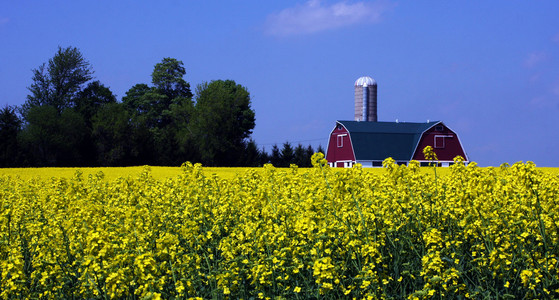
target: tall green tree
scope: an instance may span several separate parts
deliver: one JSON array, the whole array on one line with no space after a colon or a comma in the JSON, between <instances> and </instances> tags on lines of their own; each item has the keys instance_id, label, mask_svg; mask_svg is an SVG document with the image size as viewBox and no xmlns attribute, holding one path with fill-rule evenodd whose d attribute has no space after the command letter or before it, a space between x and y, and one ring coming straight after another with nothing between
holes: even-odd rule
<instances>
[{"instance_id":1,"label":"tall green tree","mask_svg":"<svg viewBox=\"0 0 559 300\"><path fill-rule=\"evenodd\" d=\"M272 165L276 167L280 167L282 163L281 151L277 145L278 144L274 144L272 147L270 157L270 161L269 161Z\"/></svg>"},{"instance_id":2,"label":"tall green tree","mask_svg":"<svg viewBox=\"0 0 559 300\"><path fill-rule=\"evenodd\" d=\"M172 58L164 58L160 63L156 64L152 73L152 82L154 86L158 91L160 93L167 96L168 100L172 101L174 99L179 97L184 98L192 98L192 95L189 83L184 78L186 71L183 65L183 62Z\"/></svg>"},{"instance_id":3,"label":"tall green tree","mask_svg":"<svg viewBox=\"0 0 559 300\"><path fill-rule=\"evenodd\" d=\"M173 165L182 163L187 159L195 157L194 153L193 136L189 130L185 130L190 121L193 110L192 94L189 83L183 78L186 72L182 62L172 58L164 58L161 62L155 65L152 74L153 87L143 84L137 84L130 89L122 100L130 115L134 130L136 140L144 145L137 145L138 151L151 151L151 153L143 153L141 157L150 158L145 163L150 163L162 165Z\"/></svg>"},{"instance_id":4,"label":"tall green tree","mask_svg":"<svg viewBox=\"0 0 559 300\"><path fill-rule=\"evenodd\" d=\"M98 161L97 156L98 156L95 138L93 134L92 118L101 111L106 112L102 109L107 105L116 103L116 98L110 89L102 84L98 81L90 81L84 89L77 93L76 97L73 100L75 111L81 114L86 126L86 131L84 134L84 138L79 146L79 149L84 165L92 166L101 164L102 165L106 165L106 163Z\"/></svg>"},{"instance_id":5,"label":"tall green tree","mask_svg":"<svg viewBox=\"0 0 559 300\"><path fill-rule=\"evenodd\" d=\"M300 142L294 150L294 162L297 166L302 167L309 167L307 166L311 164L310 159L307 160L306 152L304 147L303 147L301 143Z\"/></svg>"},{"instance_id":6,"label":"tall green tree","mask_svg":"<svg viewBox=\"0 0 559 300\"><path fill-rule=\"evenodd\" d=\"M77 48L73 47L69 47L65 48L59 47L57 53L46 63L33 70L33 82L29 88L30 93L27 97L27 101L22 105L22 114L26 117L27 112L33 107L47 105L54 107L59 114L65 109L73 106L73 101L88 81L92 79L93 71L89 63Z\"/></svg>"},{"instance_id":7,"label":"tall green tree","mask_svg":"<svg viewBox=\"0 0 559 300\"><path fill-rule=\"evenodd\" d=\"M145 83L137 84L130 89L122 99L124 104L134 117L142 119L150 128L161 128L165 126L169 123L171 105L191 101L192 95L189 84L183 77L186 73L183 63L173 58L164 58L161 62L156 64L152 73L152 82L154 86L150 87Z\"/></svg>"},{"instance_id":8,"label":"tall green tree","mask_svg":"<svg viewBox=\"0 0 559 300\"><path fill-rule=\"evenodd\" d=\"M311 167L312 165L311 158L312 156L315 152L311 145L309 145L306 150L306 155L307 167Z\"/></svg>"},{"instance_id":9,"label":"tall green tree","mask_svg":"<svg viewBox=\"0 0 559 300\"><path fill-rule=\"evenodd\" d=\"M21 130L22 121L18 116L14 107L6 106L0 110L0 167L14 167L19 165L21 156L20 146L18 142L18 135Z\"/></svg>"},{"instance_id":10,"label":"tall green tree","mask_svg":"<svg viewBox=\"0 0 559 300\"><path fill-rule=\"evenodd\" d=\"M78 99L88 81L92 79L93 69L76 47L59 48L55 55L46 63L33 70L32 85L28 88L30 93L21 108L21 112L24 120L21 136L31 159L35 159L33 164L42 166L75 165L87 165L84 160L89 154L81 153L80 149L91 149L86 145L90 135L90 130L84 117L76 108Z\"/></svg>"},{"instance_id":11,"label":"tall green tree","mask_svg":"<svg viewBox=\"0 0 559 300\"><path fill-rule=\"evenodd\" d=\"M283 145L281 152L281 160L280 167L289 167L291 163L292 164L295 163L295 157L293 148L289 142L285 142Z\"/></svg>"},{"instance_id":12,"label":"tall green tree","mask_svg":"<svg viewBox=\"0 0 559 300\"><path fill-rule=\"evenodd\" d=\"M271 159L270 153L269 155L263 146L263 148L261 149L259 149L259 164L256 166L262 166L265 164L270 163Z\"/></svg>"},{"instance_id":13,"label":"tall green tree","mask_svg":"<svg viewBox=\"0 0 559 300\"><path fill-rule=\"evenodd\" d=\"M262 159L262 155L255 141L250 139L245 142L244 149L241 153L241 158L238 165L246 167L257 167L263 165Z\"/></svg>"},{"instance_id":14,"label":"tall green tree","mask_svg":"<svg viewBox=\"0 0 559 300\"><path fill-rule=\"evenodd\" d=\"M244 147L244 143L250 136L255 125L255 114L251 107L250 95L247 89L231 80L216 80L209 83L204 83L197 86L195 112L191 126L196 138L202 161L205 165L226 166L238 165Z\"/></svg>"}]
</instances>

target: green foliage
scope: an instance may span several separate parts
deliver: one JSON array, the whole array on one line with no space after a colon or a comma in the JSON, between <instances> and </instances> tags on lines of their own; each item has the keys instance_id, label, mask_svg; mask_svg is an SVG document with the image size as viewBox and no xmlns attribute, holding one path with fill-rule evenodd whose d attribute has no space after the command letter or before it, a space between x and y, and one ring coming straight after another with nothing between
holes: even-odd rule
<instances>
[{"instance_id":1,"label":"green foliage","mask_svg":"<svg viewBox=\"0 0 559 300\"><path fill-rule=\"evenodd\" d=\"M17 166L19 155L20 157L20 147L18 143L17 137L21 129L22 122L16 112L15 108L6 105L4 108L0 110L0 167L6 167Z\"/></svg>"},{"instance_id":2,"label":"green foliage","mask_svg":"<svg viewBox=\"0 0 559 300\"><path fill-rule=\"evenodd\" d=\"M167 96L167 98L171 100L179 97L184 98L190 98L193 96L190 89L190 84L183 79L186 72L182 61L179 61L173 58L164 58L161 63L155 65L152 75L152 82L159 93Z\"/></svg>"},{"instance_id":3,"label":"green foliage","mask_svg":"<svg viewBox=\"0 0 559 300\"><path fill-rule=\"evenodd\" d=\"M303 167L307 168L312 166L311 162L311 158L315 152L312 146L308 145L305 149L300 142L294 150L289 142L285 142L283 145L281 151L277 144L272 145L271 154L261 153L261 155L264 159L264 163L270 163L277 167L288 167L293 164L299 167ZM322 149L319 145L318 149Z\"/></svg>"},{"instance_id":4,"label":"green foliage","mask_svg":"<svg viewBox=\"0 0 559 300\"><path fill-rule=\"evenodd\" d=\"M192 94L190 90L190 85L182 78L186 73L182 62L172 58L164 58L161 63L155 65L152 75L153 88L145 84L137 84L130 89L123 98L123 103L130 115L131 121L134 128L132 141L136 141L137 157L143 164L174 165L179 164L187 160L193 160L197 158L195 147L192 143L193 139L188 128L193 110Z\"/></svg>"},{"instance_id":5,"label":"green foliage","mask_svg":"<svg viewBox=\"0 0 559 300\"><path fill-rule=\"evenodd\" d=\"M112 103L116 103L116 97L109 88L104 86L103 84L98 81L94 81L89 83L85 89L81 90L73 101L75 109L82 115L89 125L93 116L104 106Z\"/></svg>"},{"instance_id":6,"label":"green foliage","mask_svg":"<svg viewBox=\"0 0 559 300\"><path fill-rule=\"evenodd\" d=\"M24 122L20 137L32 165L43 166L70 165L74 166L89 165L95 165L96 159L95 143L93 136L92 119L103 106L112 103L116 103L116 98L110 90L98 81L88 82L92 79L93 70L77 48L73 47L63 48L59 47L57 53L46 63L33 70L33 82L29 88L30 93L21 108Z\"/></svg>"},{"instance_id":7,"label":"green foliage","mask_svg":"<svg viewBox=\"0 0 559 300\"><path fill-rule=\"evenodd\" d=\"M79 50L74 47L63 48L59 47L57 52L53 58L49 60L48 64L43 64L33 71L33 82L29 88L31 94L27 96L27 100L22 107L22 113L25 116L31 107L47 105L54 107L60 114L64 109L72 106L72 101L80 91L85 83L92 79L93 71L89 63L84 58Z\"/></svg>"},{"instance_id":8,"label":"green foliage","mask_svg":"<svg viewBox=\"0 0 559 300\"><path fill-rule=\"evenodd\" d=\"M281 151L281 155L282 159L281 160L280 167L287 167L295 160L295 156L294 151L290 143L289 142L285 142Z\"/></svg>"},{"instance_id":9,"label":"green foliage","mask_svg":"<svg viewBox=\"0 0 559 300\"><path fill-rule=\"evenodd\" d=\"M147 86L146 84L137 84L131 88L122 99L125 106L130 112L134 122L145 123L150 128L155 128L163 126L163 112L167 107L167 97L159 93L156 88Z\"/></svg>"},{"instance_id":10,"label":"green foliage","mask_svg":"<svg viewBox=\"0 0 559 300\"><path fill-rule=\"evenodd\" d=\"M276 143L272 146L270 158L270 163L275 166L279 166L282 162L281 162L282 160L281 153L279 148Z\"/></svg>"},{"instance_id":11,"label":"green foliage","mask_svg":"<svg viewBox=\"0 0 559 300\"><path fill-rule=\"evenodd\" d=\"M132 149L129 139L132 134L132 129L129 123L129 115L122 103L111 103L104 106L93 116L92 120L93 136L97 153L97 163L102 166L125 166L129 162L132 155L131 149Z\"/></svg>"},{"instance_id":12,"label":"green foliage","mask_svg":"<svg viewBox=\"0 0 559 300\"><path fill-rule=\"evenodd\" d=\"M86 132L86 125L81 115L71 108L67 108L59 114L55 107L48 105L43 105L30 108L27 114L27 124L26 128L22 133L22 143L30 152L32 158L36 166L75 166L80 162L81 156L78 150L80 143L82 143Z\"/></svg>"},{"instance_id":13,"label":"green foliage","mask_svg":"<svg viewBox=\"0 0 559 300\"><path fill-rule=\"evenodd\" d=\"M299 143L295 149L294 152L294 163L300 167L310 167L311 165L311 158L314 153L313 149L310 145L305 149L302 144Z\"/></svg>"},{"instance_id":14,"label":"green foliage","mask_svg":"<svg viewBox=\"0 0 559 300\"><path fill-rule=\"evenodd\" d=\"M195 109L191 128L196 137L202 161L207 165L231 166L237 163L244 148L244 140L249 138L255 125L255 114L251 107L250 95L247 89L231 80L218 80L198 85Z\"/></svg>"},{"instance_id":15,"label":"green foliage","mask_svg":"<svg viewBox=\"0 0 559 300\"><path fill-rule=\"evenodd\" d=\"M172 151L171 160L171 165L180 165L186 159L194 161L198 161L199 157L196 144L196 140L189 127L191 121L194 113L194 103L190 98L186 98L182 101L171 104L167 116L171 123L165 128L168 132L168 138L173 140L173 147L169 147L162 143L161 146L166 147L168 151Z\"/></svg>"},{"instance_id":16,"label":"green foliage","mask_svg":"<svg viewBox=\"0 0 559 300\"><path fill-rule=\"evenodd\" d=\"M23 118L22 130L15 133L21 141L30 165L41 166L73 165L78 166L101 166L154 164L159 165L178 165L186 161L201 161L208 165L232 166L247 165L255 166L263 164L261 153L250 136L255 125L255 115L250 103L250 96L246 88L230 80L219 80L199 85L195 102L188 82L183 78L186 73L183 62L173 58L165 58L154 66L152 74L152 86L142 83L132 86L119 104L110 89L98 81L92 81L93 70L76 47L63 48L59 47L54 57L34 70L27 100L19 110ZM7 156L16 151L17 140L6 138L4 144L11 143L0 155ZM14 132L3 129L2 134L13 138ZM11 112L5 111L8 118Z\"/></svg>"}]
</instances>

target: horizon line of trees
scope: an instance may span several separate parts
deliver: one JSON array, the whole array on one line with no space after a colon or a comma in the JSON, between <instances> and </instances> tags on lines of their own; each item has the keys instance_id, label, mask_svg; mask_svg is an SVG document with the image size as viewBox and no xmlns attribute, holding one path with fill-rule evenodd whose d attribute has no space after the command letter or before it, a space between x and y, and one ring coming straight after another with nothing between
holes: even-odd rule
<instances>
[{"instance_id":1,"label":"horizon line of trees","mask_svg":"<svg viewBox=\"0 0 559 300\"><path fill-rule=\"evenodd\" d=\"M305 147L299 143L295 148L289 142L285 142L280 150L277 144L272 146L271 153L259 148L251 137L255 124L255 113L251 106L250 94L246 88L232 80L215 80L197 85L194 94L185 78L186 71L182 62L173 58L165 58L154 66L151 85L140 83L131 87L119 102L111 90L93 77L94 71L76 47L59 48L55 55L46 63L33 70L32 82L25 103L20 106L6 106L0 110L0 167L52 167L56 166L81 167L151 165L179 165L186 161L199 162L207 166L260 166L268 162L278 167L286 167L293 163L303 167L310 167L310 158L315 151L311 146ZM316 152L325 152L320 145Z\"/></svg>"}]
</instances>

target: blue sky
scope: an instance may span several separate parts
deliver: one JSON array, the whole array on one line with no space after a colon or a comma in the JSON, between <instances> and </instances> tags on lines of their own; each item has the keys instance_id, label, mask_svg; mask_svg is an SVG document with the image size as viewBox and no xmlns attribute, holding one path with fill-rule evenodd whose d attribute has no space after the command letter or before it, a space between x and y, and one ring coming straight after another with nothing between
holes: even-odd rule
<instances>
[{"instance_id":1,"label":"blue sky","mask_svg":"<svg viewBox=\"0 0 559 300\"><path fill-rule=\"evenodd\" d=\"M136 83L150 83L153 66L166 56L182 60L187 71L186 79L193 87L205 81L230 78L250 90L257 125L252 136L258 145L269 150L273 144L291 143L326 147L328 136L336 120L353 120L353 82L363 75L372 76L378 83L378 116L380 121L396 121L423 122L427 120L441 120L457 132L470 158L483 166L497 166L504 162L533 161L539 166L559 166L559 1L248 1L130 1L18 1L0 0L0 105L20 105L25 101L32 78L32 71L54 55L58 47L78 47L95 71L95 78L111 89L119 99Z\"/></svg>"}]
</instances>

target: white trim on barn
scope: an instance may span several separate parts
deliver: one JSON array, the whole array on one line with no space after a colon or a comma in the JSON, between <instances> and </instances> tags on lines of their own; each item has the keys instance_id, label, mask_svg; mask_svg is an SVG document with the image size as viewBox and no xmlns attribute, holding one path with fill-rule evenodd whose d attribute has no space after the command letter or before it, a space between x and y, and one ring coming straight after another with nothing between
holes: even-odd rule
<instances>
[{"instance_id":1,"label":"white trim on barn","mask_svg":"<svg viewBox=\"0 0 559 300\"><path fill-rule=\"evenodd\" d=\"M352 168L355 163L355 161L351 160L339 160L341 161L330 162L329 165L331 167L335 167ZM342 166L338 166L338 164L343 164Z\"/></svg>"}]
</instances>

